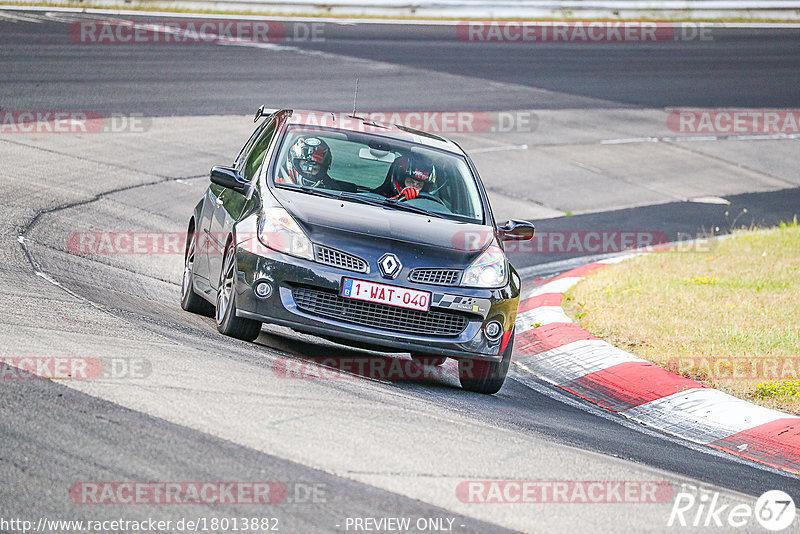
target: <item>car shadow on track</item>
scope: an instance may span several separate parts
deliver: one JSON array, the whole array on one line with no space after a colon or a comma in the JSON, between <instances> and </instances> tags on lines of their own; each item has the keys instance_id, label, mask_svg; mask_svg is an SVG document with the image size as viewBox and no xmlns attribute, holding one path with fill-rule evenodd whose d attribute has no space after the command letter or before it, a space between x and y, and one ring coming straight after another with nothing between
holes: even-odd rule
<instances>
[{"instance_id":1,"label":"car shadow on track","mask_svg":"<svg viewBox=\"0 0 800 534\"><path fill-rule=\"evenodd\" d=\"M460 389L458 377L458 363L454 360L448 359L441 365L424 365L407 354L397 353L383 353L345 346L320 338L303 334L273 330L266 326L254 344L282 353L273 362L273 372L277 378L296 380L340 380L367 379L398 385L404 383L444 389Z\"/></svg>"}]
</instances>

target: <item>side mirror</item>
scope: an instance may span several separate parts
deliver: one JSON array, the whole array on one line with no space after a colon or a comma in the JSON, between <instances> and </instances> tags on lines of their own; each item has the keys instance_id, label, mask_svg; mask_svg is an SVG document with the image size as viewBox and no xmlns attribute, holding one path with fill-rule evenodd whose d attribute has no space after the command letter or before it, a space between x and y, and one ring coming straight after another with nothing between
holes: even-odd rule
<instances>
[{"instance_id":1,"label":"side mirror","mask_svg":"<svg viewBox=\"0 0 800 534\"><path fill-rule=\"evenodd\" d=\"M507 221L497 228L501 238L503 241L526 240L532 239L535 233L535 227L531 222L514 220Z\"/></svg>"},{"instance_id":2,"label":"side mirror","mask_svg":"<svg viewBox=\"0 0 800 534\"><path fill-rule=\"evenodd\" d=\"M243 181L235 170L227 167L216 166L211 169L210 178L211 182L226 188L231 189L240 193L245 194L248 188L248 184Z\"/></svg>"}]
</instances>

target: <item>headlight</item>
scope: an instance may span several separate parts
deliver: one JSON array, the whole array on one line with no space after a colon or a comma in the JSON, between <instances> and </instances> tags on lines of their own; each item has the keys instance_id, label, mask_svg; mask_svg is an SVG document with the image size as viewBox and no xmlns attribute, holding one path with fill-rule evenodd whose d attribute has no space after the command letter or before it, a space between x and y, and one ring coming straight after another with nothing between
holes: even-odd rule
<instances>
[{"instance_id":1,"label":"headlight","mask_svg":"<svg viewBox=\"0 0 800 534\"><path fill-rule=\"evenodd\" d=\"M505 255L501 249L496 246L491 246L485 251L478 258L463 274L461 285L472 287L489 288L502 287L506 282L508 269Z\"/></svg>"},{"instance_id":2,"label":"headlight","mask_svg":"<svg viewBox=\"0 0 800 534\"><path fill-rule=\"evenodd\" d=\"M314 259L312 243L298 224L283 208L268 208L261 217L258 235L259 239L265 246L282 253L310 260Z\"/></svg>"}]
</instances>

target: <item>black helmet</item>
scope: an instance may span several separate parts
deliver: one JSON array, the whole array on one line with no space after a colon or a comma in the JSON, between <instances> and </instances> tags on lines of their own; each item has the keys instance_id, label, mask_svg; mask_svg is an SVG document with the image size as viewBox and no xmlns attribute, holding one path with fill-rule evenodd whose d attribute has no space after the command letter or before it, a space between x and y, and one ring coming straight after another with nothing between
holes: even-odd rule
<instances>
[{"instance_id":1,"label":"black helmet","mask_svg":"<svg viewBox=\"0 0 800 534\"><path fill-rule=\"evenodd\" d=\"M400 179L402 190L402 182L407 178L412 178L424 182L425 185L433 185L436 181L436 172L435 167L431 161L426 157L421 155L412 153L407 155L401 156L397 161L398 178Z\"/></svg>"}]
</instances>

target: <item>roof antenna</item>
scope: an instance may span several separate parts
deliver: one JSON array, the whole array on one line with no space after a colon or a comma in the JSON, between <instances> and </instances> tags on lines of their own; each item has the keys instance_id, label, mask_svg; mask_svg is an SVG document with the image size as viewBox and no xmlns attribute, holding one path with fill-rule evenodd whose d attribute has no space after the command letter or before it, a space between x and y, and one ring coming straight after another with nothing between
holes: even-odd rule
<instances>
[{"instance_id":1,"label":"roof antenna","mask_svg":"<svg viewBox=\"0 0 800 534\"><path fill-rule=\"evenodd\" d=\"M360 79L356 78L355 89L354 100L353 107L353 111L351 116L355 118L360 118L356 116L356 106L358 90L358 84L359 80Z\"/></svg>"}]
</instances>

